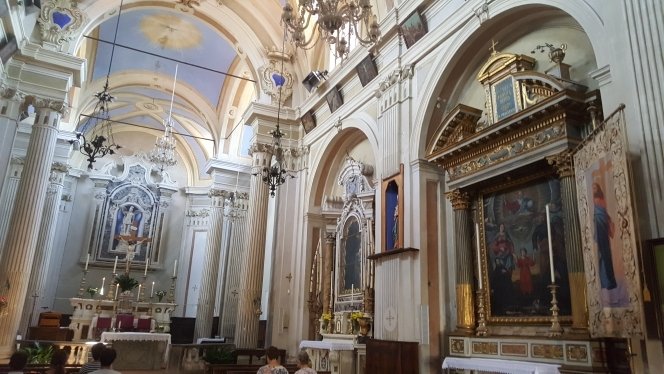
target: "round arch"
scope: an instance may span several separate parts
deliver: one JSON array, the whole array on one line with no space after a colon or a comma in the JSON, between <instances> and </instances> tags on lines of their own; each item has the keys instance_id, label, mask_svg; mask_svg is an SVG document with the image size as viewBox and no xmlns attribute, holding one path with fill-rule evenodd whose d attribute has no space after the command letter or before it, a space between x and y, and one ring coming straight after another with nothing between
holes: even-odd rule
<instances>
[{"instance_id":1,"label":"round arch","mask_svg":"<svg viewBox=\"0 0 664 374\"><path fill-rule=\"evenodd\" d=\"M463 27L453 38L450 45L432 64L433 68L429 75L438 79L428 80L421 91L417 101L423 103L414 120L415 127L410 142L410 159L423 158L432 120L435 114L438 94L445 85L447 81L462 62L462 58L485 34L491 34L492 28L497 28L496 24L511 17L520 18L534 18L538 13L554 10L559 11L577 22L589 38L598 67L604 65L599 61L606 61L609 57L607 52L597 48L603 37L604 22L599 15L586 1L570 2L559 0L546 0L538 2L530 0L526 2L513 0L495 3L490 8L492 18L484 23L489 27L481 25L478 19L474 18Z\"/></svg>"}]
</instances>

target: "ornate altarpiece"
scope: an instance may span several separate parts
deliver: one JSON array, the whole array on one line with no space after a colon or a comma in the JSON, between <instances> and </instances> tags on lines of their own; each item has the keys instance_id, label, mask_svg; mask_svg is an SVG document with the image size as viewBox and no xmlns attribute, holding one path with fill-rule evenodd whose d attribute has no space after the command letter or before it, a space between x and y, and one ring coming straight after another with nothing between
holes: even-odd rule
<instances>
[{"instance_id":1,"label":"ornate altarpiece","mask_svg":"<svg viewBox=\"0 0 664 374\"><path fill-rule=\"evenodd\" d=\"M476 75L485 92L485 109L481 110L460 103L441 120L427 146L427 159L437 164L446 171L449 194L454 210L455 224L457 311L458 332L450 336L450 355L554 362L582 366L601 366L591 354L598 344L590 339L571 341L563 337L542 341L541 335L551 334L552 316L547 314L552 299L530 298L527 307L516 309L510 302L495 305L501 294L529 296L536 288L535 281L525 282L531 273L538 273L540 284L548 282L550 261L546 233L541 234L541 218L546 204L555 209L553 216L560 223L553 249L556 284L571 290L571 306L561 318L566 329L587 337L586 297L579 237L578 219L573 219L577 211L570 154L594 122L600 105L598 93L570 80L568 66L558 59L548 75L534 70L536 60L526 55L494 52ZM496 274L507 274L502 283ZM490 337L497 334L504 337L497 339ZM477 223L478 233L474 228L473 221ZM509 238L521 237L520 241Z\"/></svg>"},{"instance_id":2,"label":"ornate altarpiece","mask_svg":"<svg viewBox=\"0 0 664 374\"><path fill-rule=\"evenodd\" d=\"M94 195L94 203L91 207L90 217L92 224L90 230L89 251L93 254L92 260L99 263L112 263L116 256L123 262L127 254L127 246L122 245L118 237L135 238L136 245L132 246L133 254L132 263L145 264L147 254L152 264L159 264L162 257L161 250L161 238L168 215L171 196L177 189L174 182L170 181L168 174L164 173L161 181L155 181L150 173L151 169L149 165L145 165L139 158L126 157L120 176L113 176L115 164L109 163L98 172L90 177L95 182Z\"/></svg>"}]
</instances>

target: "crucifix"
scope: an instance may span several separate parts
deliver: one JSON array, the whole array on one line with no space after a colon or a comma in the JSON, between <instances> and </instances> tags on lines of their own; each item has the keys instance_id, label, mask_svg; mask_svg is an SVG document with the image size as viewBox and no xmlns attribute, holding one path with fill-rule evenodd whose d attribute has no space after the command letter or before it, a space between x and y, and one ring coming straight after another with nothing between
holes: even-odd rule
<instances>
[{"instance_id":1,"label":"crucifix","mask_svg":"<svg viewBox=\"0 0 664 374\"><path fill-rule=\"evenodd\" d=\"M492 52L491 54L492 56L498 53L498 52L495 48L495 46L499 44L499 43L495 41L492 38L491 43L491 47L488 49Z\"/></svg>"},{"instance_id":2,"label":"crucifix","mask_svg":"<svg viewBox=\"0 0 664 374\"><path fill-rule=\"evenodd\" d=\"M118 248L120 251L124 251L126 254L125 261L126 259L125 269L125 273L129 274L130 265L134 258L136 254L136 246L139 246L143 243L147 243L151 241L151 238L147 237L142 237L127 235L119 235L114 238L120 241ZM145 260L148 261L147 257Z\"/></svg>"}]
</instances>

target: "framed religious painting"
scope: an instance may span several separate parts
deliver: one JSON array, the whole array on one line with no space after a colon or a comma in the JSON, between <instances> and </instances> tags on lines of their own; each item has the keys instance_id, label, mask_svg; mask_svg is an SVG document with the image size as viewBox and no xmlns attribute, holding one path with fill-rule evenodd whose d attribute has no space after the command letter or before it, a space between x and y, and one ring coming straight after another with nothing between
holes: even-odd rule
<instances>
[{"instance_id":1,"label":"framed religious painting","mask_svg":"<svg viewBox=\"0 0 664 374\"><path fill-rule=\"evenodd\" d=\"M343 103L343 98L342 98L340 90L335 85L326 95L326 100L331 113L332 113L338 109Z\"/></svg>"},{"instance_id":2,"label":"framed religious painting","mask_svg":"<svg viewBox=\"0 0 664 374\"><path fill-rule=\"evenodd\" d=\"M408 49L424 36L427 32L427 27L425 21L420 12L417 10L405 19L406 20L399 26L405 43L407 48Z\"/></svg>"},{"instance_id":3,"label":"framed religious painting","mask_svg":"<svg viewBox=\"0 0 664 374\"><path fill-rule=\"evenodd\" d=\"M374 57L370 52L356 67L355 69L362 86L364 87L375 78L378 74L377 68L374 59Z\"/></svg>"},{"instance_id":4,"label":"framed religious painting","mask_svg":"<svg viewBox=\"0 0 664 374\"><path fill-rule=\"evenodd\" d=\"M305 133L307 133L307 134L316 127L316 122L315 117L312 111L311 110L304 113L301 118L301 123L304 129Z\"/></svg>"},{"instance_id":5,"label":"framed religious painting","mask_svg":"<svg viewBox=\"0 0 664 374\"><path fill-rule=\"evenodd\" d=\"M480 219L480 257L488 320L489 323L550 323L551 294L548 287L554 279L559 286L558 297L558 304L562 321L571 321L571 301L565 250L563 214L566 207L562 205L559 180L548 173L489 188L481 192L478 202ZM550 224L552 240L548 241L548 229L546 213L547 204L550 209ZM552 243L550 250L548 242Z\"/></svg>"},{"instance_id":6,"label":"framed religious painting","mask_svg":"<svg viewBox=\"0 0 664 374\"><path fill-rule=\"evenodd\" d=\"M612 115L593 132L574 156L575 174L585 274L586 274L589 321L589 330L592 337L643 337L643 322L641 272L637 260L639 256L637 234L638 230L634 217L631 182L627 153L627 144L624 133L624 118L621 110Z\"/></svg>"}]
</instances>

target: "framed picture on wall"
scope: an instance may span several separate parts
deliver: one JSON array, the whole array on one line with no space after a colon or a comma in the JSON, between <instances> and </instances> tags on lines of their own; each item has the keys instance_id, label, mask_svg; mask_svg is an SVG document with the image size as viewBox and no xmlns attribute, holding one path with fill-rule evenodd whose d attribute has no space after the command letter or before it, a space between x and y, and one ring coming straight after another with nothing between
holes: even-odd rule
<instances>
[{"instance_id":1,"label":"framed picture on wall","mask_svg":"<svg viewBox=\"0 0 664 374\"><path fill-rule=\"evenodd\" d=\"M425 21L422 16L419 10L415 10L400 26L400 28L405 44L408 49L424 36L427 32L427 27Z\"/></svg>"},{"instance_id":2,"label":"framed picture on wall","mask_svg":"<svg viewBox=\"0 0 664 374\"><path fill-rule=\"evenodd\" d=\"M378 73L376 65L374 61L374 57L370 52L355 68L356 72L363 87L367 85L370 82L376 77Z\"/></svg>"},{"instance_id":3,"label":"framed picture on wall","mask_svg":"<svg viewBox=\"0 0 664 374\"><path fill-rule=\"evenodd\" d=\"M528 178L492 187L481 192L478 202L480 218L480 236L482 277L488 292L485 294L489 323L545 323L550 320L551 294L548 287L553 277L559 286L558 295L558 304L562 321L571 321L571 301L565 248L563 215L565 208L561 201L559 179L547 174L543 174L534 178ZM546 212L547 203L550 208L552 248L549 252ZM553 275L551 271L551 260L553 264Z\"/></svg>"},{"instance_id":4,"label":"framed picture on wall","mask_svg":"<svg viewBox=\"0 0 664 374\"><path fill-rule=\"evenodd\" d=\"M342 98L340 90L335 85L326 95L326 100L331 113L335 112L343 103L343 98Z\"/></svg>"},{"instance_id":5,"label":"framed picture on wall","mask_svg":"<svg viewBox=\"0 0 664 374\"><path fill-rule=\"evenodd\" d=\"M304 113L301 118L301 123L304 129L305 133L307 133L307 134L316 127L316 124L315 117L312 111L311 110Z\"/></svg>"}]
</instances>

